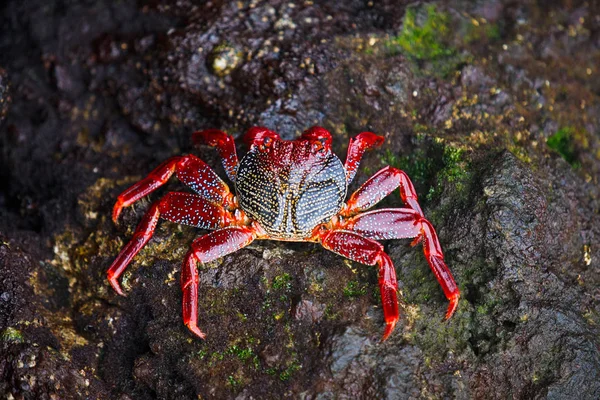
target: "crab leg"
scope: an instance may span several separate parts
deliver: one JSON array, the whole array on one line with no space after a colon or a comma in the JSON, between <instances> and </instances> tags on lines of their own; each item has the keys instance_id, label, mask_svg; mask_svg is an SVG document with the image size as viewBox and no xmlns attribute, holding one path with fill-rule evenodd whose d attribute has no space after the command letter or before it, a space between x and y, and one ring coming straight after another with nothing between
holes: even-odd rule
<instances>
[{"instance_id":1,"label":"crab leg","mask_svg":"<svg viewBox=\"0 0 600 400\"><path fill-rule=\"evenodd\" d=\"M253 228L244 226L245 227L229 227L218 230L205 235L197 239L192 243L190 251L186 255L182 268L181 277L181 285L183 293L183 317L185 325L195 334L203 339L205 335L197 326L198 285L199 281L196 265L197 262L206 263L214 260L236 251L250 244L256 237L256 233Z\"/></svg>"},{"instance_id":2,"label":"crab leg","mask_svg":"<svg viewBox=\"0 0 600 400\"><path fill-rule=\"evenodd\" d=\"M343 224L343 228L347 229L369 238L379 240L418 237L423 243L423 248L425 256L445 295L450 303L447 310L445 318L450 318L457 308L460 292L449 269L445 263L440 243L432 224L413 209L402 208L400 209L383 209L360 214L350 219Z\"/></svg>"},{"instance_id":3,"label":"crab leg","mask_svg":"<svg viewBox=\"0 0 600 400\"><path fill-rule=\"evenodd\" d=\"M384 138L373 133L369 132L363 132L358 135L350 139L345 165L346 175L346 181L348 185L351 183L355 176L359 164L365 151L371 149L378 147L384 142Z\"/></svg>"},{"instance_id":4,"label":"crab leg","mask_svg":"<svg viewBox=\"0 0 600 400\"><path fill-rule=\"evenodd\" d=\"M413 185L406 173L394 167L387 166L368 179L359 189L352 194L341 214L347 216L352 215L370 208L376 204L399 187L400 195L403 202L423 216L423 213L417 199L417 195Z\"/></svg>"},{"instance_id":5,"label":"crab leg","mask_svg":"<svg viewBox=\"0 0 600 400\"><path fill-rule=\"evenodd\" d=\"M148 176L133 185L119 195L117 201L114 206L112 217L114 222L116 222L123 208L132 204L141 198L147 195L166 183L175 172L180 181L187 185L195 191L201 196L211 201L222 204L228 208L234 208L234 203L233 196L228 187L216 174L212 169L196 156L192 155L181 156L173 157L164 162L148 174Z\"/></svg>"},{"instance_id":6,"label":"crab leg","mask_svg":"<svg viewBox=\"0 0 600 400\"><path fill-rule=\"evenodd\" d=\"M341 224L341 228L355 232L365 237L376 240L384 240L406 238L416 238L421 232L420 226L418 222L422 218L418 212L409 208L400 208L398 209L383 209L371 211L359 214L347 220Z\"/></svg>"},{"instance_id":7,"label":"crab leg","mask_svg":"<svg viewBox=\"0 0 600 400\"><path fill-rule=\"evenodd\" d=\"M232 221L234 217L220 205L213 203L198 195L179 192L167 193L161 200L154 203L146 213L137 227L132 238L122 249L111 265L107 272L109 282L118 294L124 295L117 280L134 257L147 243L152 237L159 218L163 218L172 222L194 226L204 229L216 229L224 226Z\"/></svg>"},{"instance_id":8,"label":"crab leg","mask_svg":"<svg viewBox=\"0 0 600 400\"><path fill-rule=\"evenodd\" d=\"M221 158L222 158L223 166L228 177L233 182L235 182L238 165L238 160L234 141L233 137L220 130L214 129L207 129L209 130L198 131L193 134L192 139L196 144L206 144L216 148Z\"/></svg>"},{"instance_id":9,"label":"crab leg","mask_svg":"<svg viewBox=\"0 0 600 400\"><path fill-rule=\"evenodd\" d=\"M382 245L374 240L362 236L357 233L343 230L339 230L326 233L321 240L323 247L354 261L369 265L379 265L379 282L380 292L386 326L382 339L385 341L394 329L399 317L397 294L397 284L395 270L392 262L389 256L385 253Z\"/></svg>"}]
</instances>

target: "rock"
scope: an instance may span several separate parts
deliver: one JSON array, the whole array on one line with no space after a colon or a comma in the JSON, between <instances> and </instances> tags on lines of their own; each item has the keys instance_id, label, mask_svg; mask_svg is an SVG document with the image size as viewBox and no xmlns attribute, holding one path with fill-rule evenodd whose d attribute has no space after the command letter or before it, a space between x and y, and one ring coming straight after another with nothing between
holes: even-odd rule
<instances>
[{"instance_id":1,"label":"rock","mask_svg":"<svg viewBox=\"0 0 600 400\"><path fill-rule=\"evenodd\" d=\"M0 68L0 124L6 116L11 98L9 94L9 89L10 87L8 78L7 73L4 69Z\"/></svg>"},{"instance_id":2,"label":"rock","mask_svg":"<svg viewBox=\"0 0 600 400\"><path fill-rule=\"evenodd\" d=\"M320 399L369 398L574 398L600 398L599 186L600 122L596 10L591 6L541 5L499 1L488 3L320 2L230 1L195 4L160 0L144 5L132 0L83 3L31 0L6 3L0 22L0 399L92 398L105 399L287 398ZM384 244L396 268L400 290L401 319L388 341L380 343L383 325L375 268L350 262L316 244L262 241L199 268L199 324L208 336L204 341L192 336L181 321L180 265L192 241L206 232L164 221L121 278L127 297L118 296L107 283L106 271L151 203L169 190L186 190L175 180L124 211L116 225L110 220L111 209L118 194L170 156L194 152L224 177L218 154L209 147L192 148L190 133L203 128L222 128L237 138L253 124L266 125L290 140L315 123L332 131L334 150L343 160L349 138L364 130L384 135L383 149L366 154L350 192L388 163L405 170L412 179L425 214L437 229L447 262L463 294L457 312L449 321L442 321L448 304L418 245L395 239ZM396 191L377 207L402 207ZM240 156L246 148L237 140Z\"/></svg>"},{"instance_id":3,"label":"rock","mask_svg":"<svg viewBox=\"0 0 600 400\"><path fill-rule=\"evenodd\" d=\"M4 398L55 398L76 399L80 394L100 398L108 398L110 388L95 376L99 354L96 345L90 346L86 339L75 332L72 326L63 322L69 320L68 311L63 308L56 309L55 299L45 268L35 267L43 264L38 255L23 251L19 244L0 235L0 279L4 292L0 301L0 375L0 392Z\"/></svg>"}]
</instances>

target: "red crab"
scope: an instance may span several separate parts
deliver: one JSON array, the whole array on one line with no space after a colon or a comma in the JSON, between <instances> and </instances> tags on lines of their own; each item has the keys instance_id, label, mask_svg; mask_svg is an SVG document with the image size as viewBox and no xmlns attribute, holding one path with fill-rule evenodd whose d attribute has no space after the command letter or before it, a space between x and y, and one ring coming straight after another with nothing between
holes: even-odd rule
<instances>
[{"instance_id":1,"label":"red crab","mask_svg":"<svg viewBox=\"0 0 600 400\"><path fill-rule=\"evenodd\" d=\"M364 151L382 145L383 137L364 131L350 140L345 166L331 150L331 134L322 127L314 127L304 132L299 139L290 141L282 140L277 133L263 127L253 127L244 135L250 151L238 162L233 138L220 130L213 129L196 132L193 136L194 143L203 143L217 148L229 180L235 184L235 196L210 167L194 155L172 157L153 170L149 175L120 194L113 210L112 219L116 222L123 207L127 207L160 187L174 174L196 193L171 192L152 204L135 231L133 237L121 251L108 270L108 279L113 288L123 296L118 279L133 258L150 239L160 218L213 231L194 240L184 260L181 275L184 324L197 336L204 338L205 334L197 327L198 272L196 264L209 262L245 247L257 239L317 242L327 249L354 261L379 267L379 284L386 326L383 336L384 341L393 330L398 319L397 282L393 263L378 240L414 238L413 244L422 242L426 258L450 303L446 315L447 320L457 309L460 292L445 262L439 241L433 226L423 215L413 186L406 173L388 165L369 179L344 202L349 184L353 180ZM406 207L367 211L397 188Z\"/></svg>"}]
</instances>

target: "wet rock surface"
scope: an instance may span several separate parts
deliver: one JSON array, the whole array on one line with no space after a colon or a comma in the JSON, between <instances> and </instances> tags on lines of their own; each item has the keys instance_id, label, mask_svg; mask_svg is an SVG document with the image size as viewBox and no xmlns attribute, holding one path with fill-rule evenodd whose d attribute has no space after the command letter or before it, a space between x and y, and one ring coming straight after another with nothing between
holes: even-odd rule
<instances>
[{"instance_id":1,"label":"wet rock surface","mask_svg":"<svg viewBox=\"0 0 600 400\"><path fill-rule=\"evenodd\" d=\"M595 399L600 397L600 188L600 70L600 11L595 3L477 2L410 4L395 2L210 2L200 5L187 2L32 1L7 1L0 16L0 397L17 399L88 398L112 399L279 398L329 399L338 398L508 398ZM379 342L384 327L374 269L348 261L313 244L262 241L200 268L199 322L208 340L197 340L182 324L179 267L191 241L203 232L163 221L122 278L127 297L119 297L107 283L104 273L150 204L148 199L124 210L117 226L109 219L115 196L169 156L193 151L225 177L214 149L191 147L190 132L214 126L237 136L256 123L267 126L289 139L317 123L334 133L333 149L343 158L349 138L367 129L387 137L383 150L367 154L352 189L388 163L405 170L413 180L426 214L437 229L448 263L463 294L455 317L442 321L447 303L419 248L397 240L384 244L396 267L401 295L401 320L388 342ZM398 195L391 195L380 207L401 207ZM149 199L182 186L174 180Z\"/></svg>"}]
</instances>

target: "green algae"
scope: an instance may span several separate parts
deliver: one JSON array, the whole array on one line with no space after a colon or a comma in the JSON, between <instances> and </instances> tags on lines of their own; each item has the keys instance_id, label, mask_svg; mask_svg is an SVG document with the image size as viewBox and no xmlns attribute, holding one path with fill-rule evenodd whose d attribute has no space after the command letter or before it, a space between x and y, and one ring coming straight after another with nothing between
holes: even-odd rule
<instances>
[{"instance_id":1,"label":"green algae","mask_svg":"<svg viewBox=\"0 0 600 400\"><path fill-rule=\"evenodd\" d=\"M573 167L577 168L581 165L578 161L578 156L575 143L576 139L575 138L577 133L574 127L563 127L547 139L546 144L553 150L559 153L563 159L569 163Z\"/></svg>"},{"instance_id":2,"label":"green algae","mask_svg":"<svg viewBox=\"0 0 600 400\"><path fill-rule=\"evenodd\" d=\"M408 174L416 189L418 195L428 192L434 179L435 173L441 166L441 152L444 150L425 136L420 135L414 138L415 147L408 155L396 155L391 150L387 150L382 157L382 163L402 170Z\"/></svg>"},{"instance_id":3,"label":"green algae","mask_svg":"<svg viewBox=\"0 0 600 400\"><path fill-rule=\"evenodd\" d=\"M229 375L227 379L227 384L233 388L239 387L241 383L242 383L240 379L235 378L233 375Z\"/></svg>"},{"instance_id":4,"label":"green algae","mask_svg":"<svg viewBox=\"0 0 600 400\"><path fill-rule=\"evenodd\" d=\"M210 368L224 368L226 376L235 378L233 381L228 379L232 390L234 390L238 387L247 385L250 381L248 377L261 370L261 361L257 353L256 346L261 342L253 337L246 337L244 338L236 339L233 344L221 350L215 350L211 352L207 349L207 345L203 342L203 348L195 353L195 358L202 361L202 363Z\"/></svg>"},{"instance_id":5,"label":"green algae","mask_svg":"<svg viewBox=\"0 0 600 400\"><path fill-rule=\"evenodd\" d=\"M454 190L462 195L466 190L471 177L470 169L463 149L447 145L443 146L441 161L442 168L437 172L435 182L431 187L427 194L427 200L430 201L440 197L446 185L448 184L453 186Z\"/></svg>"},{"instance_id":6,"label":"green algae","mask_svg":"<svg viewBox=\"0 0 600 400\"><path fill-rule=\"evenodd\" d=\"M23 343L24 340L23 335L18 329L11 327L7 327L7 328L3 330L0 334L0 341L4 342L5 343Z\"/></svg>"},{"instance_id":7,"label":"green algae","mask_svg":"<svg viewBox=\"0 0 600 400\"><path fill-rule=\"evenodd\" d=\"M414 7L407 8L403 21L402 29L399 35L391 39L389 45L397 45L405 55L418 60L431 60L452 55L456 51L445 43L444 38L450 33L449 22L449 17L446 13L438 11L436 6L432 4L425 7L425 14L423 19L419 14L421 10Z\"/></svg>"},{"instance_id":8,"label":"green algae","mask_svg":"<svg viewBox=\"0 0 600 400\"><path fill-rule=\"evenodd\" d=\"M350 281L349 281L343 291L345 297L350 298L354 298L362 296L366 294L367 293L367 289L366 284L354 280Z\"/></svg>"},{"instance_id":9,"label":"green algae","mask_svg":"<svg viewBox=\"0 0 600 400\"><path fill-rule=\"evenodd\" d=\"M302 368L302 366L297 360L297 355L296 353L293 359L279 375L279 379L282 381L286 381L290 379L294 373Z\"/></svg>"},{"instance_id":10,"label":"green algae","mask_svg":"<svg viewBox=\"0 0 600 400\"><path fill-rule=\"evenodd\" d=\"M497 23L489 23L484 20L471 19L473 20L468 21L462 37L465 44L470 45L480 42L489 42L487 43L495 42L501 39L502 35L501 29Z\"/></svg>"},{"instance_id":11,"label":"green algae","mask_svg":"<svg viewBox=\"0 0 600 400\"><path fill-rule=\"evenodd\" d=\"M389 150L385 152L382 158L383 163L400 169L407 173L414 185L420 199L424 199L428 202L439 200L445 188L450 184L460 196L467 194L468 185L471 179L470 164L464 149L445 143L440 139L432 138L426 135L417 135L414 140L415 148L407 155L399 156L394 154Z\"/></svg>"},{"instance_id":12,"label":"green algae","mask_svg":"<svg viewBox=\"0 0 600 400\"><path fill-rule=\"evenodd\" d=\"M464 312L464 305L462 305L451 319L447 321L440 317L438 318L431 314L426 316L422 315L417 318L414 329L411 333L411 339L419 346L430 361L437 362L444 360L448 353L460 353L469 347L469 340L472 336L471 329L471 319L467 317L470 312Z\"/></svg>"},{"instance_id":13,"label":"green algae","mask_svg":"<svg viewBox=\"0 0 600 400\"><path fill-rule=\"evenodd\" d=\"M252 347L250 347L251 340L248 340L248 344L246 347L242 346L234 345L230 346L226 351L227 354L233 355L243 362L248 363L254 367L254 369L259 369L260 363L258 356Z\"/></svg>"},{"instance_id":14,"label":"green algae","mask_svg":"<svg viewBox=\"0 0 600 400\"><path fill-rule=\"evenodd\" d=\"M463 57L451 42L455 33L452 27L452 22L449 14L438 9L436 5L432 4L424 6L408 7L403 19L402 29L398 35L390 38L383 43L390 54L403 53L411 62L411 68L415 74L426 75L431 75L444 78L454 72L463 61Z\"/></svg>"},{"instance_id":15,"label":"green algae","mask_svg":"<svg viewBox=\"0 0 600 400\"><path fill-rule=\"evenodd\" d=\"M282 274L274 277L273 280L272 285L272 289L277 290L282 290L289 291L291 288L291 279L292 281L291 275L287 273Z\"/></svg>"},{"instance_id":16,"label":"green algae","mask_svg":"<svg viewBox=\"0 0 600 400\"><path fill-rule=\"evenodd\" d=\"M292 288L292 276L287 272L274 276L271 281L265 277L263 277L263 283L266 287L265 296L261 307L262 311L274 310L271 315L274 320L277 321L283 319L286 314L287 307L289 304L289 298Z\"/></svg>"}]
</instances>

